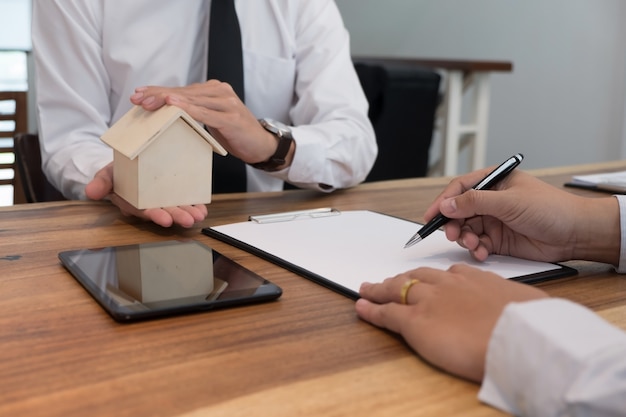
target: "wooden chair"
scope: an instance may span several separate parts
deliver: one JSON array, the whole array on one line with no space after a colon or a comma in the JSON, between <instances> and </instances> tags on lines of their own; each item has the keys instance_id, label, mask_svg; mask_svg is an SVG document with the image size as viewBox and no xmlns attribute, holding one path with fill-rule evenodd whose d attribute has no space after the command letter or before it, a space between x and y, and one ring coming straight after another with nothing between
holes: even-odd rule
<instances>
[{"instance_id":1,"label":"wooden chair","mask_svg":"<svg viewBox=\"0 0 626 417\"><path fill-rule=\"evenodd\" d=\"M5 112L0 111L0 120L3 126L9 126L0 131L0 170L13 170L13 178L0 179L0 186L13 186L13 204L26 203L20 176L15 167L14 148L14 136L18 133L27 132L28 128L27 101L27 91L0 91L0 101L4 106L5 102L9 104L9 110Z\"/></svg>"},{"instance_id":2,"label":"wooden chair","mask_svg":"<svg viewBox=\"0 0 626 417\"><path fill-rule=\"evenodd\" d=\"M29 203L66 200L63 196L54 186L49 183L42 170L42 164L40 150L39 138L37 134L22 133L16 135L14 139L16 163L21 180L25 202Z\"/></svg>"}]
</instances>

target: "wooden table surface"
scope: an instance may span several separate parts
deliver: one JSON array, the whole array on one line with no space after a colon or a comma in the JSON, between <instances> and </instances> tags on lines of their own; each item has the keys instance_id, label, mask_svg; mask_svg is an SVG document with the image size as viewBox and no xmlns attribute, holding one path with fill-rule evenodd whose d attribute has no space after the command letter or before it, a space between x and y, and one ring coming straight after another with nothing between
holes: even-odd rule
<instances>
[{"instance_id":1,"label":"wooden table surface","mask_svg":"<svg viewBox=\"0 0 626 417\"><path fill-rule=\"evenodd\" d=\"M218 195L210 205L208 218L194 229L165 228L121 216L115 208L102 202L57 202L0 208L0 416L233 416L491 416L503 414L477 401L478 385L447 375L424 362L396 336L358 320L354 312L353 301L266 261L199 233L201 227L245 220L249 214L332 206L341 210L370 209L422 222L421 214L447 182L448 178L425 178L366 184L324 196L310 191L291 191L283 193ZM64 250L182 238L197 238L284 288L283 296L276 302L122 325L112 320L59 263L57 253ZM554 296L562 296L584 304L626 330L626 278L616 275L610 266L586 262L569 262L580 274L538 285ZM532 171L558 186L573 174L626 168L625 162ZM572 189L576 193L598 196L603 195Z\"/></svg>"}]
</instances>

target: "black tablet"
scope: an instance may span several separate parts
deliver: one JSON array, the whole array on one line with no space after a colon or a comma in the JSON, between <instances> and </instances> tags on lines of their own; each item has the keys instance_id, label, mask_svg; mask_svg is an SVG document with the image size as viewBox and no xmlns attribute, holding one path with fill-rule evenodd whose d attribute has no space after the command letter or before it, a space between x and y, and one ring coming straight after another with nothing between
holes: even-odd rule
<instances>
[{"instance_id":1,"label":"black tablet","mask_svg":"<svg viewBox=\"0 0 626 417\"><path fill-rule=\"evenodd\" d=\"M60 261L76 279L116 321L124 322L240 305L277 299L282 293L281 288L203 244L193 240L185 241L174 240L161 242L59 252Z\"/></svg>"}]
</instances>

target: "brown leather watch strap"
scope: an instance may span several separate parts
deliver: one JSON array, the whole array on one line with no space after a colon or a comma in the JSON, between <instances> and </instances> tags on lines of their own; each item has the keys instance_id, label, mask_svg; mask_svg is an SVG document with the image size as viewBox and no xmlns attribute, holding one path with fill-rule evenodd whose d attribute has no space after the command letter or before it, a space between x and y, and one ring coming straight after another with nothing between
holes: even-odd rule
<instances>
[{"instance_id":1,"label":"brown leather watch strap","mask_svg":"<svg viewBox=\"0 0 626 417\"><path fill-rule=\"evenodd\" d=\"M292 143L294 139L290 131L286 129L281 129L269 124L264 120L260 120L261 123L264 128L276 136L278 143L275 153L267 160L259 163L251 164L254 168L261 169L269 172L278 170L280 166L284 165Z\"/></svg>"}]
</instances>

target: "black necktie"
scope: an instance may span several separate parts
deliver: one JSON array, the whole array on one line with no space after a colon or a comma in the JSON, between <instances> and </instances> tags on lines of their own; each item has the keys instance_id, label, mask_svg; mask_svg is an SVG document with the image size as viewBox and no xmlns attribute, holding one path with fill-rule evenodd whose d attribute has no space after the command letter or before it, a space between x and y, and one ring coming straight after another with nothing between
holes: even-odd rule
<instances>
[{"instance_id":1,"label":"black necktie","mask_svg":"<svg viewBox=\"0 0 626 417\"><path fill-rule=\"evenodd\" d=\"M242 46L240 28L233 0L211 0L211 6L209 28L208 69L208 79L215 79L229 83L242 101L244 101L244 84ZM215 154L213 160L213 180L212 193L246 192L246 168L244 162L229 154L225 157Z\"/></svg>"}]
</instances>

